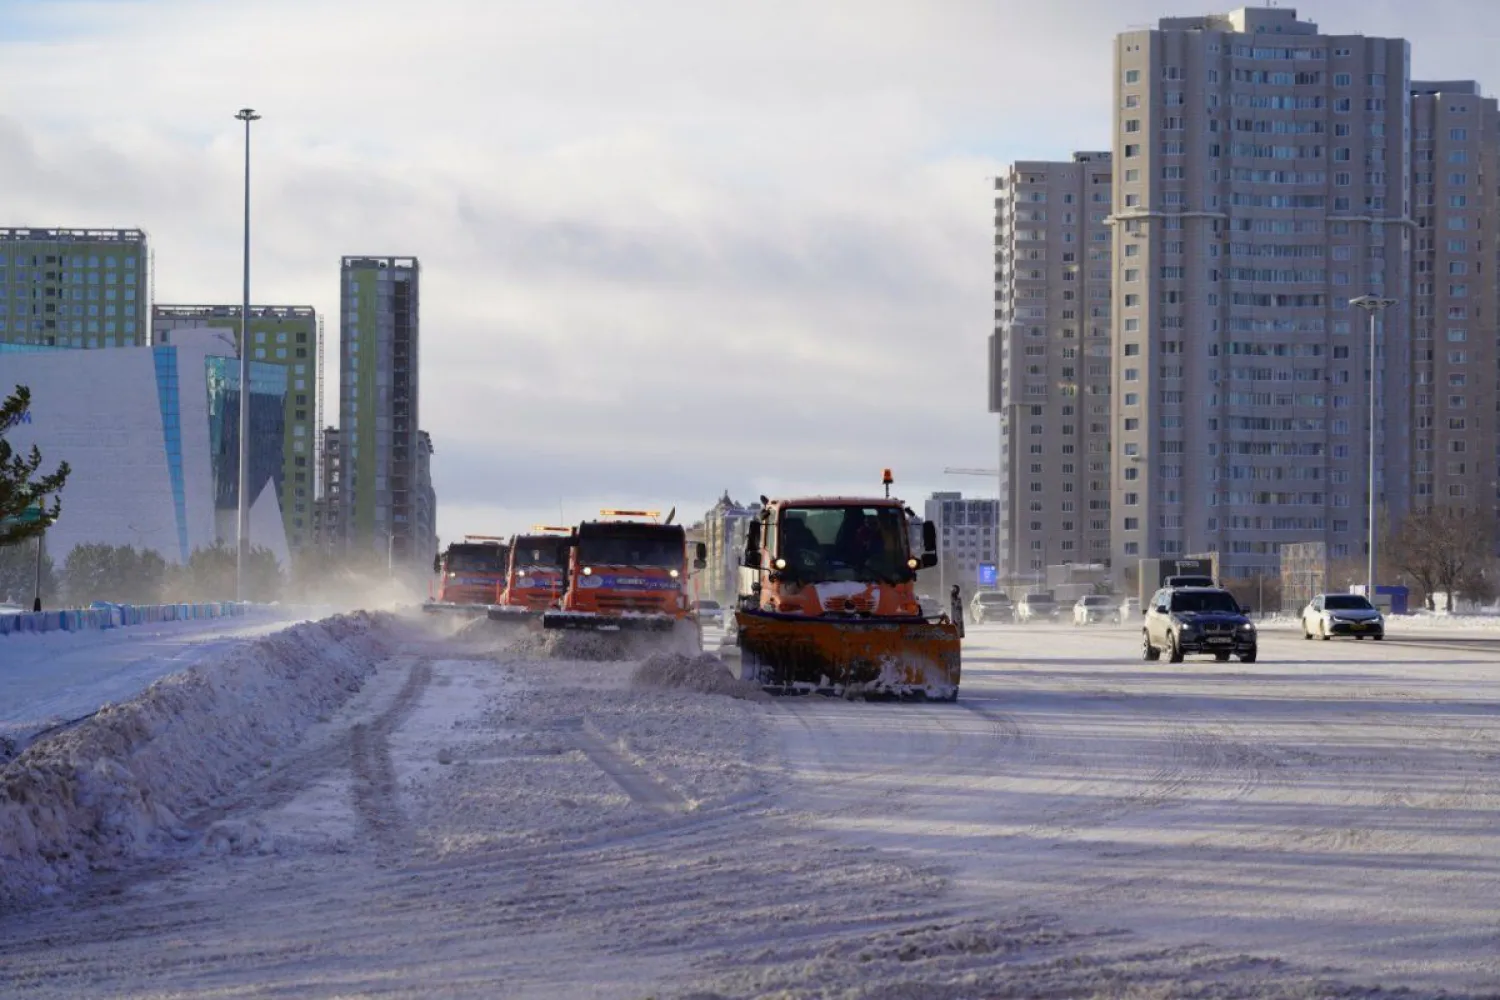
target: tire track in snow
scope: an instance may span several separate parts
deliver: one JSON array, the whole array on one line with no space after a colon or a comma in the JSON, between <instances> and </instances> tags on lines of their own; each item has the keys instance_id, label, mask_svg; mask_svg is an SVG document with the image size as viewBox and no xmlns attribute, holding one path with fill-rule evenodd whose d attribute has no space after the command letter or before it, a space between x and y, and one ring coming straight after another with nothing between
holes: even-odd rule
<instances>
[{"instance_id":1,"label":"tire track in snow","mask_svg":"<svg viewBox=\"0 0 1500 1000\"><path fill-rule=\"evenodd\" d=\"M353 806L362 824L369 830L379 846L388 852L408 846L411 838L397 799L398 787L389 742L392 733L415 706L432 679L432 665L429 659L419 659L412 666L405 682L391 705L372 722L357 724L350 728L348 761L353 778Z\"/></svg>"}]
</instances>

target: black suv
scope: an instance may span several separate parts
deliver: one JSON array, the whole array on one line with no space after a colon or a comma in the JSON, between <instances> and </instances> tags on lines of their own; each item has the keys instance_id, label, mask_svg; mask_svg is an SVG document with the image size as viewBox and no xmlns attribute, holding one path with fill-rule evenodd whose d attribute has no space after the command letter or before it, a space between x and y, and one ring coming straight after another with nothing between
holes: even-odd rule
<instances>
[{"instance_id":1,"label":"black suv","mask_svg":"<svg viewBox=\"0 0 1500 1000\"><path fill-rule=\"evenodd\" d=\"M1162 588L1153 596L1144 611L1143 654L1145 660L1156 661L1165 650L1171 663L1181 662L1185 655L1212 655L1222 663L1236 654L1243 663L1255 662L1257 655L1257 633L1254 625L1229 591L1212 587Z\"/></svg>"}]
</instances>

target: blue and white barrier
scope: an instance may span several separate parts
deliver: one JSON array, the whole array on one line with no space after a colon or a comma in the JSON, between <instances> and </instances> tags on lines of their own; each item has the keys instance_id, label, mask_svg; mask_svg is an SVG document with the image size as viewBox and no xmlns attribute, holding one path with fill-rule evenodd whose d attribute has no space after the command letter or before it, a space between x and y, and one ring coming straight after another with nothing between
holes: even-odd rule
<instances>
[{"instance_id":1,"label":"blue and white barrier","mask_svg":"<svg viewBox=\"0 0 1500 1000\"><path fill-rule=\"evenodd\" d=\"M244 616L252 605L244 603L225 602L148 605L129 605L107 604L100 602L88 608L0 615L0 635L62 631L100 630L118 627L166 622Z\"/></svg>"}]
</instances>

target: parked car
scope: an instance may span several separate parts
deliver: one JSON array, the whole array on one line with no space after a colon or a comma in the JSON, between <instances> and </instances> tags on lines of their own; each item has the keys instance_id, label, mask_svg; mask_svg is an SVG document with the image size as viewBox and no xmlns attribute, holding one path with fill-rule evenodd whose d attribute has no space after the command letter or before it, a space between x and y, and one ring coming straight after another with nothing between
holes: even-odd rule
<instances>
[{"instance_id":1,"label":"parked car","mask_svg":"<svg viewBox=\"0 0 1500 1000\"><path fill-rule=\"evenodd\" d=\"M1139 599L1126 597L1122 599L1114 610L1111 620L1117 624L1126 624L1140 613Z\"/></svg>"},{"instance_id":2,"label":"parked car","mask_svg":"<svg viewBox=\"0 0 1500 1000\"><path fill-rule=\"evenodd\" d=\"M1023 595L1016 607L1016 617L1019 622L1056 621L1059 616L1059 610L1053 596L1050 592Z\"/></svg>"},{"instance_id":3,"label":"parked car","mask_svg":"<svg viewBox=\"0 0 1500 1000\"><path fill-rule=\"evenodd\" d=\"M918 600L921 610L922 617L929 619L936 618L946 613L946 609L941 601L929 595L918 595Z\"/></svg>"},{"instance_id":4,"label":"parked car","mask_svg":"<svg viewBox=\"0 0 1500 1000\"><path fill-rule=\"evenodd\" d=\"M1015 606L1008 594L1000 591L977 591L971 600L969 612L972 622L976 624L991 622L1015 622Z\"/></svg>"},{"instance_id":5,"label":"parked car","mask_svg":"<svg viewBox=\"0 0 1500 1000\"><path fill-rule=\"evenodd\" d=\"M1144 660L1156 661L1166 652L1170 663L1182 662L1185 655L1211 654L1222 663L1236 654L1243 663L1255 662L1257 655L1257 630L1231 593L1220 588L1194 587L1190 588L1164 588L1156 592L1147 608L1142 632Z\"/></svg>"},{"instance_id":6,"label":"parked car","mask_svg":"<svg viewBox=\"0 0 1500 1000\"><path fill-rule=\"evenodd\" d=\"M1329 640L1335 635L1345 635L1360 639L1369 636L1378 641L1384 638L1384 618L1365 596L1345 593L1326 593L1315 596L1301 612L1301 621L1305 639L1311 640L1315 635L1324 640Z\"/></svg>"},{"instance_id":7,"label":"parked car","mask_svg":"<svg viewBox=\"0 0 1500 1000\"><path fill-rule=\"evenodd\" d=\"M26 610L19 605L12 603L0 603L0 615L17 615L27 613Z\"/></svg>"},{"instance_id":8,"label":"parked car","mask_svg":"<svg viewBox=\"0 0 1500 1000\"><path fill-rule=\"evenodd\" d=\"M1086 595L1078 599L1073 606L1073 621L1075 625L1085 625L1093 623L1102 623L1113 610L1115 602L1110 597L1101 595Z\"/></svg>"},{"instance_id":9,"label":"parked car","mask_svg":"<svg viewBox=\"0 0 1500 1000\"><path fill-rule=\"evenodd\" d=\"M725 623L725 612L722 606L716 600L708 599L699 599L696 605L699 622L721 626Z\"/></svg>"}]
</instances>

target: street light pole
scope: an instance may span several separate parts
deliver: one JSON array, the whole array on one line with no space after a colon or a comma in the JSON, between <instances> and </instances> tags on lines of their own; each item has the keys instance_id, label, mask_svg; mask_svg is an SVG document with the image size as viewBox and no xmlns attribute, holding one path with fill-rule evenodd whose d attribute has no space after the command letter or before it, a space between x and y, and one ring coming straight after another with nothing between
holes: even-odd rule
<instances>
[{"instance_id":1,"label":"street light pole","mask_svg":"<svg viewBox=\"0 0 1500 1000\"><path fill-rule=\"evenodd\" d=\"M249 440L250 406L250 344L248 336L248 323L250 308L250 124L261 117L253 109L243 108L234 117L244 123L245 138L244 151L243 289L239 352L239 394L238 487L238 525L236 571L236 600L243 601L247 598L246 575L249 558L250 528L249 522L250 498Z\"/></svg>"},{"instance_id":2,"label":"street light pole","mask_svg":"<svg viewBox=\"0 0 1500 1000\"><path fill-rule=\"evenodd\" d=\"M1368 356L1368 382L1369 430L1368 447L1367 570L1366 597L1373 605L1375 601L1376 571L1376 425L1377 403L1375 374L1376 354L1376 315L1397 302L1394 298L1365 295L1348 300L1351 304L1367 312L1369 345Z\"/></svg>"},{"instance_id":3,"label":"street light pole","mask_svg":"<svg viewBox=\"0 0 1500 1000\"><path fill-rule=\"evenodd\" d=\"M42 611L42 604L40 593L42 570L43 542L44 531L37 534L35 570L35 579L33 612L38 613Z\"/></svg>"}]
</instances>

